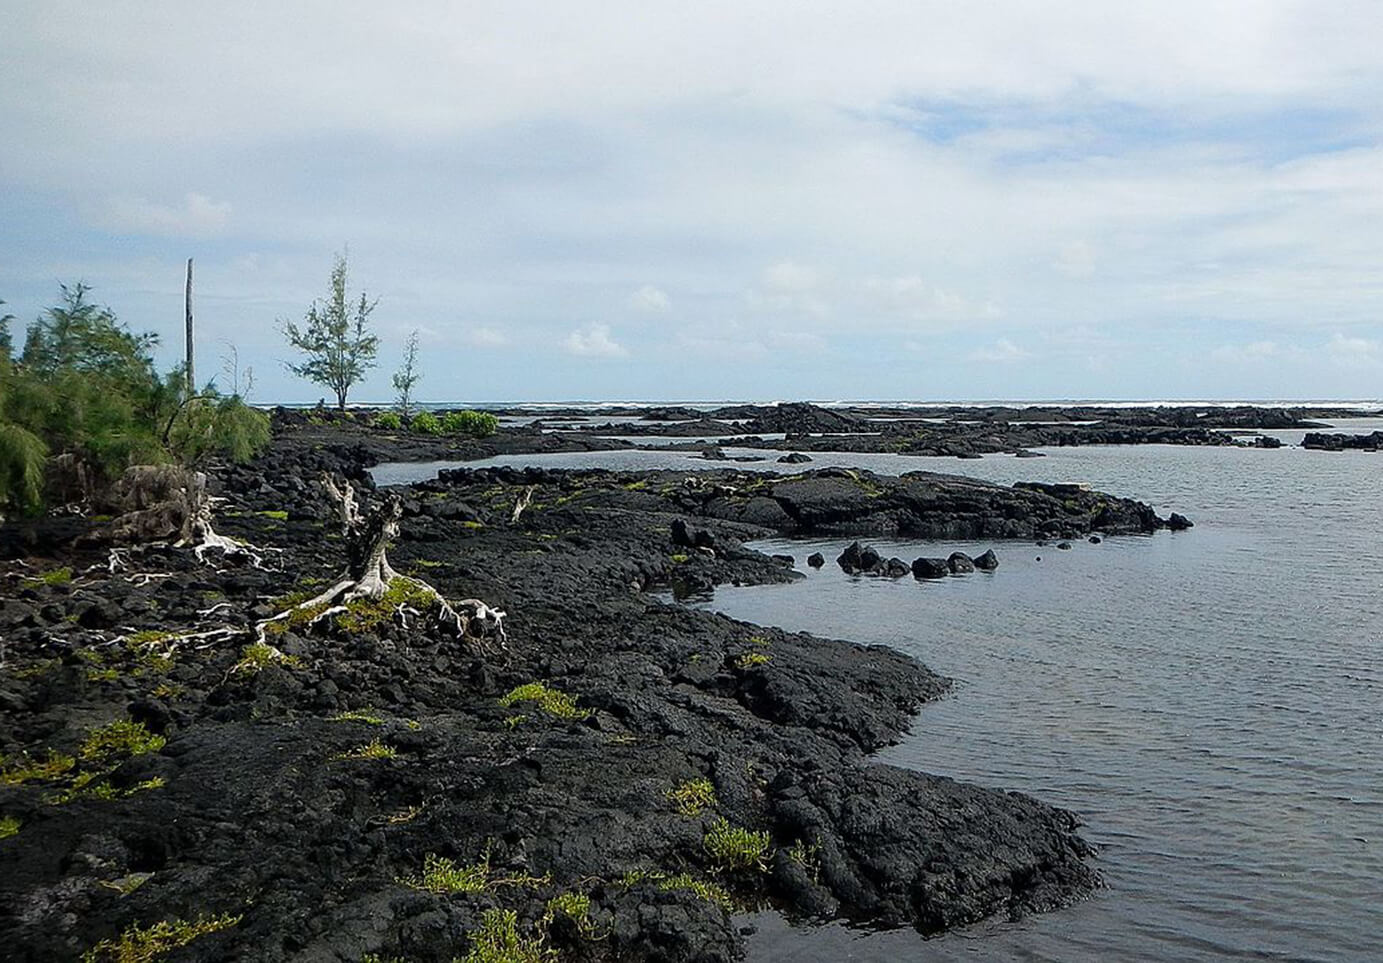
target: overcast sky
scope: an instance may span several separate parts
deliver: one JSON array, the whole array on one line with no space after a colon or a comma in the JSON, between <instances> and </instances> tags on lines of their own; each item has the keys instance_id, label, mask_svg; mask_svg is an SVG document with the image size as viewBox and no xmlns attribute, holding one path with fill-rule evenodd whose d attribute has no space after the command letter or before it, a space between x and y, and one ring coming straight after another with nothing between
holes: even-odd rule
<instances>
[{"instance_id":1,"label":"overcast sky","mask_svg":"<svg viewBox=\"0 0 1383 963\"><path fill-rule=\"evenodd\" d=\"M326 391L288 375L279 325L325 293L334 253L349 247L351 289L379 297L380 365L352 397L384 401L408 331L419 328L427 400L720 399L1378 398L1383 395L1383 12L1377 2L810 2L353 2L5 2L0 14L0 295L22 326L55 300L59 282L82 279L132 327L160 332L168 363L180 352L184 261L195 257L200 370L213 374L231 342L256 373L255 401L314 401Z\"/></svg>"}]
</instances>

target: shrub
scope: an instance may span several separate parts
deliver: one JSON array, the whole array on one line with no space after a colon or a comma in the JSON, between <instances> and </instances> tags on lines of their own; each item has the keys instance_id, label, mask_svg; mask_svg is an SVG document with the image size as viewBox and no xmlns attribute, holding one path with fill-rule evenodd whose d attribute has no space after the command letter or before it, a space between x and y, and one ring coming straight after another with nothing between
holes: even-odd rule
<instances>
[{"instance_id":1,"label":"shrub","mask_svg":"<svg viewBox=\"0 0 1383 963\"><path fill-rule=\"evenodd\" d=\"M419 411L410 421L410 430L416 433L432 435L441 435L444 431L442 423L431 411Z\"/></svg>"},{"instance_id":2,"label":"shrub","mask_svg":"<svg viewBox=\"0 0 1383 963\"><path fill-rule=\"evenodd\" d=\"M447 412L441 420L442 431L448 434L457 434L480 438L490 437L498 431L498 418L492 414L470 410Z\"/></svg>"},{"instance_id":3,"label":"shrub","mask_svg":"<svg viewBox=\"0 0 1383 963\"><path fill-rule=\"evenodd\" d=\"M375 427L388 430L399 430L402 426L402 420L399 414L393 411L385 411L376 416L373 423Z\"/></svg>"}]
</instances>

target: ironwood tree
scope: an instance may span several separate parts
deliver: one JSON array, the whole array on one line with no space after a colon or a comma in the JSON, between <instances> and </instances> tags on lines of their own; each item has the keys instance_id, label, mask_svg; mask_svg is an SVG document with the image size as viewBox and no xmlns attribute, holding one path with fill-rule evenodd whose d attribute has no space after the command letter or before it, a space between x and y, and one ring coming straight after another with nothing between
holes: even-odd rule
<instances>
[{"instance_id":1,"label":"ironwood tree","mask_svg":"<svg viewBox=\"0 0 1383 963\"><path fill-rule=\"evenodd\" d=\"M363 291L353 300L347 296L347 256L343 253L336 256L330 279L330 290L325 300L313 302L306 313L301 327L291 321L281 320L283 334L292 346L304 355L307 360L286 365L294 374L329 388L336 395L338 411L344 412L350 389L362 379L368 369L375 366L379 339L369 331L369 319L379 300L371 301Z\"/></svg>"}]
</instances>

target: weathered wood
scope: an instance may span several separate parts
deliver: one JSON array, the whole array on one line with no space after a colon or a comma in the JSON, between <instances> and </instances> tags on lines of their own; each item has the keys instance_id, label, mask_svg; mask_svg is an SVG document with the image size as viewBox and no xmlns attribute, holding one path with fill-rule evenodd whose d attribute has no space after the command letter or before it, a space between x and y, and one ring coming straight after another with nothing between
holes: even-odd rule
<instances>
[{"instance_id":1,"label":"weathered wood","mask_svg":"<svg viewBox=\"0 0 1383 963\"><path fill-rule=\"evenodd\" d=\"M478 652L488 654L505 649L507 638L503 622L507 614L477 599L466 599L453 606L427 582L397 573L387 561L388 544L398 535L402 509L400 497L391 493L383 501L362 512L353 486L348 482L339 485L331 475L325 472L320 479L335 508L345 544L346 570L329 589L258 624L255 629L262 640L265 625L291 617L295 611L315 610L309 628L346 609L351 602L363 599L379 601L395 582L403 581L430 601L429 612L422 612L400 603L394 617L407 628L409 615L429 618L432 623Z\"/></svg>"},{"instance_id":2,"label":"weathered wood","mask_svg":"<svg viewBox=\"0 0 1383 963\"><path fill-rule=\"evenodd\" d=\"M192 306L193 276L193 258L188 258L187 265L185 292L185 341L186 363L186 390L188 398L196 393L195 382L194 357L194 322Z\"/></svg>"}]
</instances>

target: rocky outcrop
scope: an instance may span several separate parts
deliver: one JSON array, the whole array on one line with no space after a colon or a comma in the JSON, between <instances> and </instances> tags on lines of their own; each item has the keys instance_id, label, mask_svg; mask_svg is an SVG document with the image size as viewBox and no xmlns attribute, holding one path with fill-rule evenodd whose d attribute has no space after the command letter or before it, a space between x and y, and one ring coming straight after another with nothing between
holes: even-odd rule
<instances>
[{"instance_id":1,"label":"rocky outcrop","mask_svg":"<svg viewBox=\"0 0 1383 963\"><path fill-rule=\"evenodd\" d=\"M1364 435L1351 435L1331 433L1306 433L1301 444L1303 448L1327 451L1342 451L1346 450L1377 451L1383 450L1383 431L1377 431Z\"/></svg>"}]
</instances>

